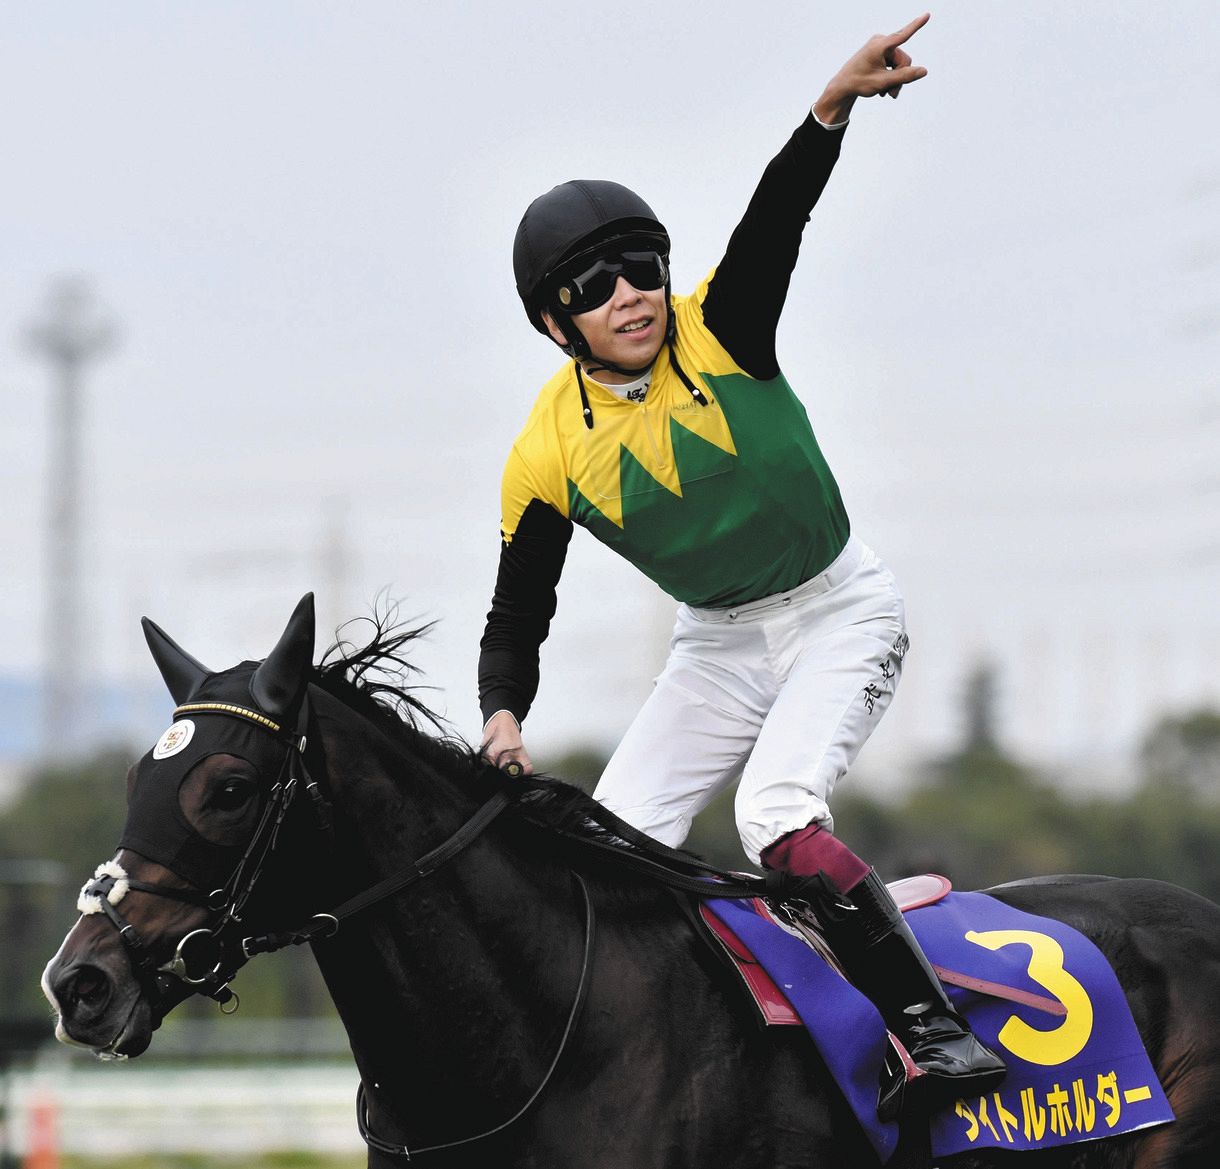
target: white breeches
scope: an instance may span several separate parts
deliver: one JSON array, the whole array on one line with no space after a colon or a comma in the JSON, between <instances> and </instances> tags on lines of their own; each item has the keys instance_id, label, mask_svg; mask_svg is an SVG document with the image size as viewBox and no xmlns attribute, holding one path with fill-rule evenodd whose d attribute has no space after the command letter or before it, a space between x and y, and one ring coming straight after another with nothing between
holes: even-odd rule
<instances>
[{"instance_id":1,"label":"white breeches","mask_svg":"<svg viewBox=\"0 0 1220 1169\"><path fill-rule=\"evenodd\" d=\"M684 842L694 817L725 787L740 777L735 806L737 825L747 856L757 863L760 852L780 837L815 821L833 827L828 801L834 789L887 708L900 676L907 643L903 602L891 572L870 549L853 536L830 568L793 590L731 609L706 610L680 605L667 663L652 693L629 728L601 778L594 797L630 823L672 847Z\"/></svg>"}]
</instances>

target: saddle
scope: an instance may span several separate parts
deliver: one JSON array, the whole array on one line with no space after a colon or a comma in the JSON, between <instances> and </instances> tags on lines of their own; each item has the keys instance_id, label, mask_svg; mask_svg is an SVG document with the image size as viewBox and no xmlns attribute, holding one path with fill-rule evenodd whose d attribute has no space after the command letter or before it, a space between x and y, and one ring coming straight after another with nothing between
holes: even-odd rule
<instances>
[{"instance_id":1,"label":"saddle","mask_svg":"<svg viewBox=\"0 0 1220 1169\"><path fill-rule=\"evenodd\" d=\"M1174 1118L1134 1023L1125 996L1109 963L1089 939L1063 923L1027 914L983 893L954 893L947 878L926 874L888 886L954 1003L982 1041L1001 1053L1010 1071L998 1090L932 1114L929 1124L933 1157L980 1149L1026 1150L1093 1140L1170 1121ZM898 1146L898 1124L877 1118L878 1088L919 1073L870 1001L847 981L812 919L797 907L757 899L704 899L697 908L710 940L734 971L756 1018L765 1026L804 1026L882 1161Z\"/></svg>"},{"instance_id":2,"label":"saddle","mask_svg":"<svg viewBox=\"0 0 1220 1169\"><path fill-rule=\"evenodd\" d=\"M727 957L736 971L761 1022L768 1026L803 1025L800 1016L761 962L707 902L699 902L699 914L711 937ZM820 958L844 977L843 971L812 916L783 907L775 907L760 897L749 902L756 914L804 941ZM949 879L936 874L923 874L888 883L887 887L899 908L904 912L938 902L952 890ZM967 986L977 989L969 976L936 967L937 973L947 985ZM905 1055L896 1037L894 1043L899 1052ZM995 988L1001 992L1008 988Z\"/></svg>"}]
</instances>

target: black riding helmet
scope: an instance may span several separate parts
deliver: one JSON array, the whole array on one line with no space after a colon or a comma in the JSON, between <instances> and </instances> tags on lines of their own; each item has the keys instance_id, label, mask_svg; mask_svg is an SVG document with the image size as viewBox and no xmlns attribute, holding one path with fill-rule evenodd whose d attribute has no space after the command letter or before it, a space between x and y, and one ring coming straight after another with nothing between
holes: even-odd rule
<instances>
[{"instance_id":1,"label":"black riding helmet","mask_svg":"<svg viewBox=\"0 0 1220 1169\"><path fill-rule=\"evenodd\" d=\"M563 348L569 355L582 359L596 358L603 366L631 376L645 371L624 369L593 355L585 339L552 297L567 262L601 246L608 248L636 245L654 249L667 259L670 247L669 235L647 203L627 187L607 180L570 180L533 200L522 218L514 240L513 261L517 289L531 323L539 332L549 336L541 312L549 308L568 343ZM667 309L666 339L671 341L674 323L673 314ZM665 286L667 307L670 290L668 279Z\"/></svg>"}]
</instances>

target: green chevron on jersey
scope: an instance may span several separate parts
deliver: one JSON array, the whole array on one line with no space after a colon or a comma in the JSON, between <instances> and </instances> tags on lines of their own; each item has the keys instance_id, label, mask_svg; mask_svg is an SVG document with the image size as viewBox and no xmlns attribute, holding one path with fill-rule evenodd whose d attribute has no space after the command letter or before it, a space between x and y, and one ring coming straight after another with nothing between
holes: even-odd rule
<instances>
[{"instance_id":1,"label":"green chevron on jersey","mask_svg":"<svg viewBox=\"0 0 1220 1169\"><path fill-rule=\"evenodd\" d=\"M699 607L725 607L794 588L827 567L840 552L850 531L838 488L813 435L805 410L782 375L764 382L736 373L719 376L701 375L725 416L738 455L731 455L684 427L677 411L670 424L681 496L659 483L624 446L620 450L622 529L608 519L568 481L570 517L629 560L674 598ZM692 401L688 409L704 409Z\"/></svg>"}]
</instances>

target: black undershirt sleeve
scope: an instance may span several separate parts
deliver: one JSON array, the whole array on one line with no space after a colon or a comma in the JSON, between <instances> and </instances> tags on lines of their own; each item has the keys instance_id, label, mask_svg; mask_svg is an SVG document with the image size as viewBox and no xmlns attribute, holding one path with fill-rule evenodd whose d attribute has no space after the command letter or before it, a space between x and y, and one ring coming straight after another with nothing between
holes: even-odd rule
<instances>
[{"instance_id":1,"label":"black undershirt sleeve","mask_svg":"<svg viewBox=\"0 0 1220 1169\"><path fill-rule=\"evenodd\" d=\"M705 324L743 370L757 379L770 379L780 373L775 352L775 333L799 250L803 230L838 158L844 130L826 130L810 114L768 165L708 287L702 310Z\"/></svg>"},{"instance_id":2,"label":"black undershirt sleeve","mask_svg":"<svg viewBox=\"0 0 1220 1169\"><path fill-rule=\"evenodd\" d=\"M480 645L479 675L479 696L484 722L499 710L508 709L520 724L525 719L539 684L539 648L546 637L556 609L556 591L572 533L573 523L545 502L535 499L526 508L511 542L502 542L498 573L492 604Z\"/></svg>"}]
</instances>

